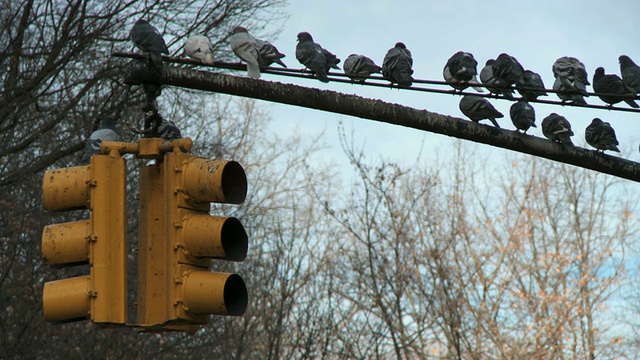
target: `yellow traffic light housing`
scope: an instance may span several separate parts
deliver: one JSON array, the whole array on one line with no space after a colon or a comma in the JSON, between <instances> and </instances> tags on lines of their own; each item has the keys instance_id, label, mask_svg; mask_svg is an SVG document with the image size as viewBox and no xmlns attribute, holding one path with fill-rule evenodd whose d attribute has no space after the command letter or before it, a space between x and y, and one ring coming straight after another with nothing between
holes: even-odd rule
<instances>
[{"instance_id":1,"label":"yellow traffic light housing","mask_svg":"<svg viewBox=\"0 0 640 360\"><path fill-rule=\"evenodd\" d=\"M45 283L43 293L43 309L45 321L60 322L80 320L89 318L94 322L104 324L125 324L127 316L126 230L125 181L126 169L124 160L118 153L110 155L96 155L92 157L90 165L51 170L45 173L43 184L44 208L51 211L58 211L87 208L91 211L88 220L49 225L44 228L42 240L42 256L45 264L61 266L69 266L79 264L91 264L90 274L74 278L58 280Z\"/></svg>"},{"instance_id":2,"label":"yellow traffic light housing","mask_svg":"<svg viewBox=\"0 0 640 360\"><path fill-rule=\"evenodd\" d=\"M236 274L210 272L211 259L242 261L246 257L248 242L246 231L238 219L231 217L210 216L210 202L239 204L245 200L247 188L246 176L240 164L234 161L211 160L175 151L164 154L163 161L143 168L141 172L140 212L141 216L139 273L144 282L139 282L138 323L147 329L180 330L192 332L197 330L197 325L207 323L210 315L243 315L246 309L248 298L245 282Z\"/></svg>"}]
</instances>

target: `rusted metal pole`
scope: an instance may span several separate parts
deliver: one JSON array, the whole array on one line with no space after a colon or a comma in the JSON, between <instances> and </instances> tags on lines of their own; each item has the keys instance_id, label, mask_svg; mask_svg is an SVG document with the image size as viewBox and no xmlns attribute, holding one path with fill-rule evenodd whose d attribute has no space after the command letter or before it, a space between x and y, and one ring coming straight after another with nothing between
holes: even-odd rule
<instances>
[{"instance_id":1,"label":"rusted metal pole","mask_svg":"<svg viewBox=\"0 0 640 360\"><path fill-rule=\"evenodd\" d=\"M139 61L133 61L125 71L125 82L129 84L155 83L240 96L321 110L394 124L486 144L585 168L627 179L640 182L640 164L632 161L577 147L565 148L561 145L539 137L521 134L514 131L502 129L424 110L420 110L397 104L350 95L328 90L324 90L249 78L165 65L160 76L149 72L145 64Z\"/></svg>"}]
</instances>

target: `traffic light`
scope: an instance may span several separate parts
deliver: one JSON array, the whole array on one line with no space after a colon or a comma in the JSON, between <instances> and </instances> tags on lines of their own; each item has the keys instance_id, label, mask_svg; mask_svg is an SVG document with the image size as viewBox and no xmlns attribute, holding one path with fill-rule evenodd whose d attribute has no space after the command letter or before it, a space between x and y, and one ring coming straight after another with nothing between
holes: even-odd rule
<instances>
[{"instance_id":1,"label":"traffic light","mask_svg":"<svg viewBox=\"0 0 640 360\"><path fill-rule=\"evenodd\" d=\"M247 254L248 241L245 229L237 218L210 215L210 202L240 204L246 198L247 186L246 175L241 165L234 161L212 160L175 151L165 153L162 160L141 169L140 192L140 233L138 303L138 324L145 330L178 330L195 332L200 324L207 324L210 315L242 315L246 310L248 299L245 283L239 275L209 271L212 259L243 261Z\"/></svg>"},{"instance_id":2,"label":"traffic light","mask_svg":"<svg viewBox=\"0 0 640 360\"><path fill-rule=\"evenodd\" d=\"M82 264L90 264L90 275L48 282L44 283L43 298L43 309L45 321L52 322L66 322L87 319L105 325L126 323L127 315L126 231L125 182L126 168L124 159L118 153L109 155L94 155L89 165L50 170L45 173L43 181L44 208L53 211L89 208L89 219L66 223L49 225L44 228L42 240L42 254L44 263L61 267Z\"/></svg>"}]
</instances>

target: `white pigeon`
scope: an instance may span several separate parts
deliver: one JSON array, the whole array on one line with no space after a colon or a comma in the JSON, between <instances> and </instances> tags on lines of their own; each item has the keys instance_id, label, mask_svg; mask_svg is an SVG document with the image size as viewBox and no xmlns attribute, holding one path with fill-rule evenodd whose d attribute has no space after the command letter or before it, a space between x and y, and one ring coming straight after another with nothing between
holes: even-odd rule
<instances>
[{"instance_id":1,"label":"white pigeon","mask_svg":"<svg viewBox=\"0 0 640 360\"><path fill-rule=\"evenodd\" d=\"M260 56L256 40L253 36L248 33L247 29L241 26L235 26L229 39L233 52L241 59L247 63L247 73L249 77L257 79L260 78L259 60Z\"/></svg>"},{"instance_id":2,"label":"white pigeon","mask_svg":"<svg viewBox=\"0 0 640 360\"><path fill-rule=\"evenodd\" d=\"M115 121L112 117L108 116L101 120L100 124L97 130L94 131L86 141L82 158L79 163L79 165L85 165L89 164L92 156L95 155L100 154L100 144L104 141L118 141L119 137L115 125Z\"/></svg>"},{"instance_id":3,"label":"white pigeon","mask_svg":"<svg viewBox=\"0 0 640 360\"><path fill-rule=\"evenodd\" d=\"M186 40L184 45L185 53L190 57L194 59L199 60L203 63L208 64L213 64L213 45L210 40L206 37L202 35L193 35Z\"/></svg>"}]
</instances>

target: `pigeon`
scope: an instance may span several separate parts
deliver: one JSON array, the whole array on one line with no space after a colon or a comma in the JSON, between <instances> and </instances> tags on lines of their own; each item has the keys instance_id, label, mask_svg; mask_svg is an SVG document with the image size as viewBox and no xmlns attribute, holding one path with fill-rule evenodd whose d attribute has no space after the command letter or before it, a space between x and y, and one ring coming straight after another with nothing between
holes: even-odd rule
<instances>
[{"instance_id":1,"label":"pigeon","mask_svg":"<svg viewBox=\"0 0 640 360\"><path fill-rule=\"evenodd\" d=\"M587 72L584 64L574 57L568 57L564 56L556 60L552 67L552 69L555 79L553 86L553 90L562 91L557 93L558 96L563 102L570 101L576 104L586 105L587 104L583 97L584 96L588 96L586 89L586 85L590 85L587 78Z\"/></svg>"},{"instance_id":2,"label":"pigeon","mask_svg":"<svg viewBox=\"0 0 640 360\"><path fill-rule=\"evenodd\" d=\"M82 157L78 165L85 165L89 164L92 156L100 153L100 144L104 141L118 141L119 137L115 125L115 121L112 117L108 116L101 120L100 124L97 130L94 131L86 141Z\"/></svg>"},{"instance_id":3,"label":"pigeon","mask_svg":"<svg viewBox=\"0 0 640 360\"><path fill-rule=\"evenodd\" d=\"M614 74L605 74L605 69L602 67L598 67L595 72L593 78L593 89L595 93L604 94L618 94L623 96L618 96L598 95L599 98L610 106L619 102L623 101L633 108L639 108L639 106L632 98L624 98L624 95L633 96L633 94L624 86L623 81L620 77Z\"/></svg>"},{"instance_id":4,"label":"pigeon","mask_svg":"<svg viewBox=\"0 0 640 360\"><path fill-rule=\"evenodd\" d=\"M286 56L286 55L279 52L275 46L269 42L264 40L256 39L256 42L259 54L260 55L258 61L260 68L266 68L275 62L276 63L285 68L287 67L280 59Z\"/></svg>"},{"instance_id":5,"label":"pigeon","mask_svg":"<svg viewBox=\"0 0 640 360\"><path fill-rule=\"evenodd\" d=\"M619 148L617 146L619 143L616 137L614 130L608 122L604 122L598 118L594 118L589 126L588 125L585 131L585 139L588 144L595 148L597 152L608 150L620 152Z\"/></svg>"},{"instance_id":6,"label":"pigeon","mask_svg":"<svg viewBox=\"0 0 640 360\"><path fill-rule=\"evenodd\" d=\"M564 117L555 113L551 113L550 115L544 118L541 124L543 135L551 140L555 142L559 142L565 145L574 146L570 138L570 137L574 135L573 131L571 130L571 126L568 120Z\"/></svg>"},{"instance_id":7,"label":"pigeon","mask_svg":"<svg viewBox=\"0 0 640 360\"><path fill-rule=\"evenodd\" d=\"M459 107L462 113L474 122L478 123L480 120L487 119L491 121L495 127L500 128L499 124L497 123L496 118L502 118L504 115L497 110L489 101L482 97L474 95L464 95L459 103Z\"/></svg>"},{"instance_id":8,"label":"pigeon","mask_svg":"<svg viewBox=\"0 0 640 360\"><path fill-rule=\"evenodd\" d=\"M133 26L130 33L130 37L133 44L141 50L148 53L150 61L155 67L157 69L162 68L163 64L161 53L168 54L169 52L162 36L156 28L143 19L139 19Z\"/></svg>"},{"instance_id":9,"label":"pigeon","mask_svg":"<svg viewBox=\"0 0 640 360\"><path fill-rule=\"evenodd\" d=\"M520 64L516 58L505 53L501 53L495 60L492 67L493 69L493 75L503 83L508 86L519 82L524 75L524 67Z\"/></svg>"},{"instance_id":10,"label":"pigeon","mask_svg":"<svg viewBox=\"0 0 640 360\"><path fill-rule=\"evenodd\" d=\"M174 122L166 119L163 119L157 130L158 136L159 137L169 141L178 139L182 138L181 132Z\"/></svg>"},{"instance_id":11,"label":"pigeon","mask_svg":"<svg viewBox=\"0 0 640 360\"><path fill-rule=\"evenodd\" d=\"M521 100L514 103L510 108L510 116L513 123L515 127L519 130L523 130L525 134L527 130L531 127L537 127L535 124L535 111L533 107L525 100Z\"/></svg>"},{"instance_id":12,"label":"pigeon","mask_svg":"<svg viewBox=\"0 0 640 360\"><path fill-rule=\"evenodd\" d=\"M621 73L624 85L634 94L640 93L640 67L633 62L629 57L625 55L620 55L619 60Z\"/></svg>"},{"instance_id":13,"label":"pigeon","mask_svg":"<svg viewBox=\"0 0 640 360\"><path fill-rule=\"evenodd\" d=\"M411 53L402 42L397 42L393 48L389 49L384 58L382 66L382 76L392 83L396 83L402 87L410 87L414 79L412 77L413 72L412 67L413 62Z\"/></svg>"},{"instance_id":14,"label":"pigeon","mask_svg":"<svg viewBox=\"0 0 640 360\"><path fill-rule=\"evenodd\" d=\"M236 26L232 31L229 41L233 52L242 60L246 62L248 76L255 79L260 78L260 70L258 61L260 57L257 46L256 39L248 33L247 29L241 26Z\"/></svg>"},{"instance_id":15,"label":"pigeon","mask_svg":"<svg viewBox=\"0 0 640 360\"><path fill-rule=\"evenodd\" d=\"M317 43L314 42L312 36L307 32L301 32L297 34L296 57L299 62L312 71L319 80L323 82L329 82L327 75L330 68L341 69L336 65L341 61L335 55L323 48Z\"/></svg>"},{"instance_id":16,"label":"pigeon","mask_svg":"<svg viewBox=\"0 0 640 360\"><path fill-rule=\"evenodd\" d=\"M362 55L354 54L350 54L345 60L343 65L345 74L352 80L355 81L363 82L373 73L379 73L382 71L382 67L376 65L374 61L368 57Z\"/></svg>"},{"instance_id":17,"label":"pigeon","mask_svg":"<svg viewBox=\"0 0 640 360\"><path fill-rule=\"evenodd\" d=\"M193 35L186 40L184 44L185 53L190 57L194 59L198 60L205 64L213 64L213 53L214 47L210 40L206 37L202 35Z\"/></svg>"},{"instance_id":18,"label":"pigeon","mask_svg":"<svg viewBox=\"0 0 640 360\"><path fill-rule=\"evenodd\" d=\"M540 96L546 96L545 86L540 75L537 73L530 70L525 70L523 77L516 83L516 88L523 98L529 101L536 100Z\"/></svg>"},{"instance_id":19,"label":"pigeon","mask_svg":"<svg viewBox=\"0 0 640 360\"><path fill-rule=\"evenodd\" d=\"M493 69L493 64L495 63L495 59L489 59L485 64L480 73L480 80L486 87L490 92L499 95L503 95L506 99L514 100L513 94L513 90L507 88L509 87L499 79L494 76Z\"/></svg>"},{"instance_id":20,"label":"pigeon","mask_svg":"<svg viewBox=\"0 0 640 360\"><path fill-rule=\"evenodd\" d=\"M459 51L449 58L443 70L443 76L446 82L454 88L461 91L469 87L471 82L479 83L477 76L477 62L471 53L467 52ZM479 92L483 92L482 88L478 87L472 87Z\"/></svg>"}]
</instances>

